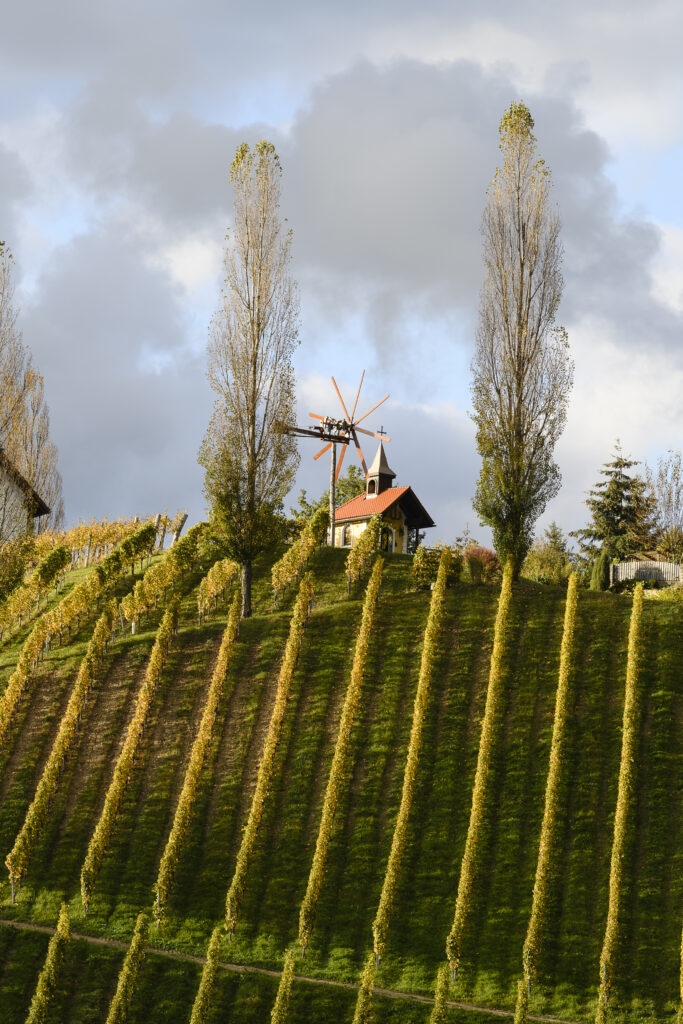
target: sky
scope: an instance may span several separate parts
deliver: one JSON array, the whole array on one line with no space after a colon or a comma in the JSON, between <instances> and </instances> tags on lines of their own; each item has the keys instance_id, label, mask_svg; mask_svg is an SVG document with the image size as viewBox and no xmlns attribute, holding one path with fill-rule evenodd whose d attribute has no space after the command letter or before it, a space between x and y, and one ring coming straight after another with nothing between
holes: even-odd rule
<instances>
[{"instance_id":1,"label":"sky","mask_svg":"<svg viewBox=\"0 0 683 1024\"><path fill-rule=\"evenodd\" d=\"M564 293L557 320L567 328L576 372L566 428L555 452L564 484L537 524L539 533L553 519L567 531L585 525L585 496L619 439L626 453L651 463L683 439L683 122L683 6L674 0L643 5L628 0L552 5L536 0L408 3L401 0L254 2L102 2L29 0L4 12L0 48L0 235L14 252L21 330L44 379L54 439L59 448L67 521L187 508L194 522L206 512L196 455L211 413L212 395L205 376L207 328L220 296L224 247L233 207L228 168L238 144L265 138L274 142L283 166L281 212L293 232L292 271L301 289L300 344L295 358L300 422L311 412L340 412L330 376L350 399L366 369L359 406L365 411L389 391L391 398L364 425L388 431L387 456L400 485L410 484L437 524L429 539L451 541L466 529L485 543L490 537L471 508L479 466L470 411L470 368L483 270L479 229L487 188L498 162L498 122L511 101L524 100L534 117L538 147L553 175L553 196L562 217ZM315 442L300 441L301 462L291 501L302 487L316 497L327 485L329 466L313 461Z\"/></svg>"}]
</instances>

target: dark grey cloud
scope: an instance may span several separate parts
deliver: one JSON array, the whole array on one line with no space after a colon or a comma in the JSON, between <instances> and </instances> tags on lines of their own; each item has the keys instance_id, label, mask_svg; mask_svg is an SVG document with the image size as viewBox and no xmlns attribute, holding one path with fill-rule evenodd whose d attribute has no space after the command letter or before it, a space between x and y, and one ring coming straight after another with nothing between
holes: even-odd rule
<instances>
[{"instance_id":1,"label":"dark grey cloud","mask_svg":"<svg viewBox=\"0 0 683 1024\"><path fill-rule=\"evenodd\" d=\"M393 30L398 53L433 37L474 21L469 7L432 4L426 13L411 4L295 5L152 4L72 7L62 20L51 8L31 39L27 14L15 10L5 40L19 41L4 71L38 92L48 83L59 112L55 163L89 211L88 230L50 255L23 318L25 334L45 375L70 516L126 513L187 504L199 515L203 506L196 452L211 409L200 348L211 310L179 285L168 266L169 245L223 235L230 216L229 166L238 142L268 137L276 143L284 166L282 210L294 230L294 270L302 286L303 347L297 361L302 371L337 372L338 364L368 359L380 380L404 398L393 407L394 468L424 499L448 538L463 528L478 469L471 424L425 407L431 393L466 398L467 367L482 276L479 225L487 185L498 161L497 125L504 108L519 95L514 67L484 67L475 51L469 60L368 59L362 56L390 50ZM604 139L586 127L577 96L590 76L571 61L524 95L536 119L540 150L551 168L564 225L566 291L560 317L570 328L591 315L636 352L644 338L679 362L681 318L651 299L651 266L660 246L657 228L643 217L624 214L609 176L610 154ZM0 214L11 227L16 202L29 200L26 168L16 155L0 150ZM551 27L548 5L525 4L519 12L493 2L479 8L476 17L519 29L538 16L539 40ZM298 109L292 121L277 115L292 106ZM218 292L221 264L216 256L215 287ZM270 125L260 109L276 111ZM257 110L244 126L244 110Z\"/></svg>"},{"instance_id":2,"label":"dark grey cloud","mask_svg":"<svg viewBox=\"0 0 683 1024\"><path fill-rule=\"evenodd\" d=\"M188 506L196 517L202 514L201 477L195 457L209 414L210 396L203 377L203 363L187 351L188 325L178 297L165 274L149 267L141 256L134 236L112 226L97 235L77 238L57 252L39 285L35 302L24 310L23 329L46 380L54 438L59 448L69 517L111 516Z\"/></svg>"}]
</instances>

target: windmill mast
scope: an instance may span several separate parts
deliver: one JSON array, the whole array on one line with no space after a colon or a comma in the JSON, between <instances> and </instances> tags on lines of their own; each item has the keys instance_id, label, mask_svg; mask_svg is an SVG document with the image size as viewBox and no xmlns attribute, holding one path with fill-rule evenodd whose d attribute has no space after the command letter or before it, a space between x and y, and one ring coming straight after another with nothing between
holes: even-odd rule
<instances>
[{"instance_id":1,"label":"windmill mast","mask_svg":"<svg viewBox=\"0 0 683 1024\"><path fill-rule=\"evenodd\" d=\"M316 428L290 427L281 427L285 432L299 436L313 437L327 443L314 457L315 461L331 449L331 464L329 498L330 546L335 547L336 504L335 500L336 484L340 474L347 447L353 441L366 479L368 471L358 438L358 433L388 441L384 431L376 433L358 425L389 398L388 393L362 416L356 418L356 410L365 374L363 370L351 414L349 414L334 377L331 379L344 413L344 419L339 419L310 412L308 416L319 423ZM340 457L337 463L337 444L343 445Z\"/></svg>"},{"instance_id":2,"label":"windmill mast","mask_svg":"<svg viewBox=\"0 0 683 1024\"><path fill-rule=\"evenodd\" d=\"M329 495L330 546L335 547L335 488L336 482L335 478L336 468L336 442L332 442L331 451L331 469Z\"/></svg>"}]
</instances>

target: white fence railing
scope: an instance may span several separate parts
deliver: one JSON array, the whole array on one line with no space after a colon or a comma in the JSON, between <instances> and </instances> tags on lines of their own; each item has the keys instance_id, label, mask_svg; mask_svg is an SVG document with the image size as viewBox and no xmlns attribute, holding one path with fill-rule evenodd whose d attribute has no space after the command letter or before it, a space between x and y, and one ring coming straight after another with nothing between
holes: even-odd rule
<instances>
[{"instance_id":1,"label":"white fence railing","mask_svg":"<svg viewBox=\"0 0 683 1024\"><path fill-rule=\"evenodd\" d=\"M635 560L616 564L610 566L610 583L614 583L627 580L656 580L661 583L670 584L683 581L683 566L677 563L654 561L641 561Z\"/></svg>"}]
</instances>

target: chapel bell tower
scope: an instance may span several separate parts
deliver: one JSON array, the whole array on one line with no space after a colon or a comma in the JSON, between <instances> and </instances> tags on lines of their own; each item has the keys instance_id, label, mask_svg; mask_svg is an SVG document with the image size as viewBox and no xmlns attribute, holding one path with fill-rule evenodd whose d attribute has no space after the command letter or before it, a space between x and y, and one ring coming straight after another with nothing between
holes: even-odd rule
<instances>
[{"instance_id":1,"label":"chapel bell tower","mask_svg":"<svg viewBox=\"0 0 683 1024\"><path fill-rule=\"evenodd\" d=\"M381 440L372 463L368 471L368 475L366 483L366 497L371 498L392 487L392 482L396 475L391 469L388 464L382 441Z\"/></svg>"}]
</instances>

